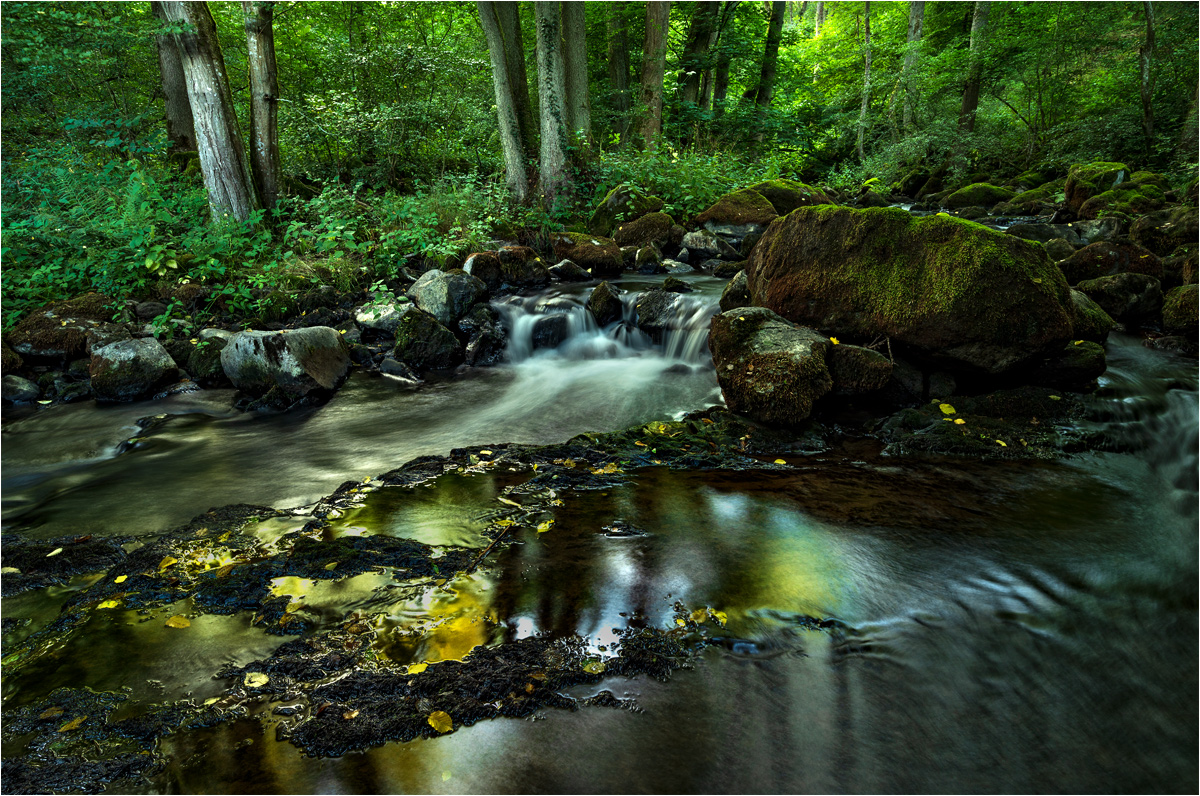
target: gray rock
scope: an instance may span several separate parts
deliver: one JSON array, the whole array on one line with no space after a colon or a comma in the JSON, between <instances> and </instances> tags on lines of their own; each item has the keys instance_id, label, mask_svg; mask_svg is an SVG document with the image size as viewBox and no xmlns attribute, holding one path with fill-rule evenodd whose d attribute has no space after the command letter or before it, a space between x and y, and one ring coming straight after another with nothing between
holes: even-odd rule
<instances>
[{"instance_id":1,"label":"gray rock","mask_svg":"<svg viewBox=\"0 0 1200 796\"><path fill-rule=\"evenodd\" d=\"M40 394L38 386L31 381L22 377L10 374L3 377L2 382L2 400L7 403L27 403L37 400Z\"/></svg>"},{"instance_id":2,"label":"gray rock","mask_svg":"<svg viewBox=\"0 0 1200 796\"><path fill-rule=\"evenodd\" d=\"M1071 245L1078 247L1082 242L1079 235L1071 225L1059 224L1029 223L1031 224L1015 224L1005 230L1006 234L1023 239L1045 244L1051 240L1061 238Z\"/></svg>"},{"instance_id":3,"label":"gray rock","mask_svg":"<svg viewBox=\"0 0 1200 796\"><path fill-rule=\"evenodd\" d=\"M132 336L124 325L112 323L100 323L87 329L86 334L86 352L90 355L94 350L119 341L131 339Z\"/></svg>"},{"instance_id":4,"label":"gray rock","mask_svg":"<svg viewBox=\"0 0 1200 796\"><path fill-rule=\"evenodd\" d=\"M611 286L607 281L602 281L591 293L586 305L587 309L595 319L599 326L603 327L614 321L620 320L623 316L623 305L618 297L619 291Z\"/></svg>"},{"instance_id":5,"label":"gray rock","mask_svg":"<svg viewBox=\"0 0 1200 796\"><path fill-rule=\"evenodd\" d=\"M755 223L737 224L708 221L703 225L706 230L724 238L733 238L740 241L748 236L755 235L761 236L767 225Z\"/></svg>"},{"instance_id":6,"label":"gray rock","mask_svg":"<svg viewBox=\"0 0 1200 796\"><path fill-rule=\"evenodd\" d=\"M443 326L449 326L465 315L487 292L484 282L464 271L429 271L420 277L408 290L408 296L418 308L430 314Z\"/></svg>"},{"instance_id":7,"label":"gray rock","mask_svg":"<svg viewBox=\"0 0 1200 796\"><path fill-rule=\"evenodd\" d=\"M497 254L493 252L481 252L470 255L463 265L463 271L477 278L483 282L489 292L497 290L503 283L504 279L503 266Z\"/></svg>"},{"instance_id":8,"label":"gray rock","mask_svg":"<svg viewBox=\"0 0 1200 796\"><path fill-rule=\"evenodd\" d=\"M569 331L569 324L568 317L563 314L552 314L539 318L534 322L532 330L532 348L537 349L542 348L551 349L556 348L567 338Z\"/></svg>"},{"instance_id":9,"label":"gray rock","mask_svg":"<svg viewBox=\"0 0 1200 796\"><path fill-rule=\"evenodd\" d=\"M681 248L676 254L674 258L678 262L686 264L690 264L691 255L686 248Z\"/></svg>"},{"instance_id":10,"label":"gray rock","mask_svg":"<svg viewBox=\"0 0 1200 796\"><path fill-rule=\"evenodd\" d=\"M1080 282L1077 288L1098 304L1109 316L1123 323L1137 323L1157 316L1162 311L1163 297L1160 281L1156 278L1148 275L1135 273L1121 273Z\"/></svg>"},{"instance_id":11,"label":"gray rock","mask_svg":"<svg viewBox=\"0 0 1200 796\"><path fill-rule=\"evenodd\" d=\"M134 312L137 318L142 321L151 321L163 314L167 311L167 307L164 303L156 301L146 301L135 305Z\"/></svg>"},{"instance_id":12,"label":"gray rock","mask_svg":"<svg viewBox=\"0 0 1200 796\"><path fill-rule=\"evenodd\" d=\"M350 367L348 346L337 331L329 327L318 326L284 332L245 331L234 336L221 353L221 362L225 373L236 388L250 395L263 395L276 387L289 398L298 399L316 391L331 391L340 386Z\"/></svg>"},{"instance_id":13,"label":"gray rock","mask_svg":"<svg viewBox=\"0 0 1200 796\"><path fill-rule=\"evenodd\" d=\"M456 336L432 316L424 312L410 312L405 315L397 331L393 357L422 375L429 370L441 370L453 367L464 360L465 353Z\"/></svg>"},{"instance_id":14,"label":"gray rock","mask_svg":"<svg viewBox=\"0 0 1200 796\"><path fill-rule=\"evenodd\" d=\"M834 394L847 396L862 394L879 390L886 386L892 374L892 363L883 355L873 350L853 345L842 344L832 346L827 357L827 364L832 381Z\"/></svg>"},{"instance_id":15,"label":"gray rock","mask_svg":"<svg viewBox=\"0 0 1200 796\"><path fill-rule=\"evenodd\" d=\"M668 292L683 293L687 293L694 292L694 288L689 284L672 276L668 276L662 285L662 289Z\"/></svg>"},{"instance_id":16,"label":"gray rock","mask_svg":"<svg viewBox=\"0 0 1200 796\"><path fill-rule=\"evenodd\" d=\"M202 341L217 340L221 340L227 343L233 339L237 333L222 329L216 328L205 328L198 333L198 339Z\"/></svg>"},{"instance_id":17,"label":"gray rock","mask_svg":"<svg viewBox=\"0 0 1200 796\"><path fill-rule=\"evenodd\" d=\"M144 338L118 341L92 351L90 368L91 386L98 400L112 402L132 401L147 397L177 380L179 376L178 366L163 346L155 338Z\"/></svg>"},{"instance_id":18,"label":"gray rock","mask_svg":"<svg viewBox=\"0 0 1200 796\"><path fill-rule=\"evenodd\" d=\"M746 272L742 270L733 276L723 291L719 302L719 306L722 312L744 307L750 306L751 300Z\"/></svg>"},{"instance_id":19,"label":"gray rock","mask_svg":"<svg viewBox=\"0 0 1200 796\"><path fill-rule=\"evenodd\" d=\"M694 273L696 270L693 266L673 259L663 259L663 270L667 273L671 275L677 276L690 273Z\"/></svg>"},{"instance_id":20,"label":"gray rock","mask_svg":"<svg viewBox=\"0 0 1200 796\"><path fill-rule=\"evenodd\" d=\"M415 309L413 304L406 302L401 304L390 303L365 305L357 310L355 314L355 322L359 327L369 329L393 337L404 314ZM442 273L432 271L428 274Z\"/></svg>"},{"instance_id":21,"label":"gray rock","mask_svg":"<svg viewBox=\"0 0 1200 796\"><path fill-rule=\"evenodd\" d=\"M382 360L379 366L380 373L411 382L416 382L420 381L419 377L405 364L389 356Z\"/></svg>"},{"instance_id":22,"label":"gray rock","mask_svg":"<svg viewBox=\"0 0 1200 796\"><path fill-rule=\"evenodd\" d=\"M734 260L740 259L736 250L726 242L708 230L700 230L685 234L681 245L688 250L691 255L701 260L711 259Z\"/></svg>"},{"instance_id":23,"label":"gray rock","mask_svg":"<svg viewBox=\"0 0 1200 796\"><path fill-rule=\"evenodd\" d=\"M636 301L636 323L638 328L650 335L654 340L661 340L663 333L673 328L678 315L678 308L682 299L678 294L667 292L660 288L654 288L639 295Z\"/></svg>"},{"instance_id":24,"label":"gray rock","mask_svg":"<svg viewBox=\"0 0 1200 796\"><path fill-rule=\"evenodd\" d=\"M1112 217L1074 222L1069 225L1081 239L1081 245L1085 245L1099 241L1111 240L1125 232L1128 225L1120 219Z\"/></svg>"},{"instance_id":25,"label":"gray rock","mask_svg":"<svg viewBox=\"0 0 1200 796\"><path fill-rule=\"evenodd\" d=\"M563 282L581 282L590 281L593 277L582 268L567 258L548 269L551 275Z\"/></svg>"},{"instance_id":26,"label":"gray rock","mask_svg":"<svg viewBox=\"0 0 1200 796\"><path fill-rule=\"evenodd\" d=\"M638 250L635 260L635 266L637 271L642 274L653 274L663 272L663 259L661 253L654 246L648 246Z\"/></svg>"},{"instance_id":27,"label":"gray rock","mask_svg":"<svg viewBox=\"0 0 1200 796\"><path fill-rule=\"evenodd\" d=\"M1070 243L1063 238L1056 238L1046 242L1045 246L1046 250L1051 259L1057 262L1070 257L1077 250Z\"/></svg>"}]
</instances>

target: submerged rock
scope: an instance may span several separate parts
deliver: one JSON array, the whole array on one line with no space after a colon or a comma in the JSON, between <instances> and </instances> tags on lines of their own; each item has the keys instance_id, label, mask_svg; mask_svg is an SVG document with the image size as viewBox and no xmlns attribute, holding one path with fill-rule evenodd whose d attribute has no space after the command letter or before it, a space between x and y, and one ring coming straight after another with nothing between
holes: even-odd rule
<instances>
[{"instance_id":1,"label":"submerged rock","mask_svg":"<svg viewBox=\"0 0 1200 796\"><path fill-rule=\"evenodd\" d=\"M177 380L180 376L178 367L165 348L154 338L119 341L97 349L92 354L90 368L91 386L98 400L115 402L132 401L147 397Z\"/></svg>"},{"instance_id":2,"label":"submerged rock","mask_svg":"<svg viewBox=\"0 0 1200 796\"><path fill-rule=\"evenodd\" d=\"M678 294L658 288L654 288L639 295L636 301L636 321L638 328L650 335L656 341L661 340L664 332L674 327L681 299Z\"/></svg>"},{"instance_id":3,"label":"submerged rock","mask_svg":"<svg viewBox=\"0 0 1200 796\"><path fill-rule=\"evenodd\" d=\"M221 353L222 367L234 386L248 395L261 396L274 389L285 399L294 401L312 394L330 393L342 383L350 367L348 347L338 332L332 328L317 326L285 332L245 331L234 336Z\"/></svg>"}]
</instances>

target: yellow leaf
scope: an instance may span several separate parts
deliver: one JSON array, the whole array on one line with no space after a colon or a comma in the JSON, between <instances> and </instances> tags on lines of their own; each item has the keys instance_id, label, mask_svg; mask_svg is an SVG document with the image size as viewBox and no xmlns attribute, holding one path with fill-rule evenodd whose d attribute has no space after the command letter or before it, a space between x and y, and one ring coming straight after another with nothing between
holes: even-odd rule
<instances>
[{"instance_id":1,"label":"yellow leaf","mask_svg":"<svg viewBox=\"0 0 1200 796\"><path fill-rule=\"evenodd\" d=\"M704 623L708 617L708 613L706 608L700 608L693 611L690 615L691 620L697 624Z\"/></svg>"},{"instance_id":2,"label":"yellow leaf","mask_svg":"<svg viewBox=\"0 0 1200 796\"><path fill-rule=\"evenodd\" d=\"M179 629L190 627L191 624L189 620L181 615L176 615L168 619L165 624L168 627Z\"/></svg>"},{"instance_id":3,"label":"yellow leaf","mask_svg":"<svg viewBox=\"0 0 1200 796\"><path fill-rule=\"evenodd\" d=\"M359 715L359 709L355 709L343 713L343 720L349 720L353 719Z\"/></svg>"},{"instance_id":4,"label":"yellow leaf","mask_svg":"<svg viewBox=\"0 0 1200 796\"><path fill-rule=\"evenodd\" d=\"M257 688L266 685L269 681L269 676L264 673L253 672L251 673L247 673L244 678L244 685L251 688Z\"/></svg>"},{"instance_id":5,"label":"yellow leaf","mask_svg":"<svg viewBox=\"0 0 1200 796\"><path fill-rule=\"evenodd\" d=\"M835 337L830 337L830 341L833 345L837 345L841 342Z\"/></svg>"},{"instance_id":6,"label":"yellow leaf","mask_svg":"<svg viewBox=\"0 0 1200 796\"><path fill-rule=\"evenodd\" d=\"M1083 340L1078 340L1073 342L1073 344L1077 346L1082 344L1085 341Z\"/></svg>"},{"instance_id":7,"label":"yellow leaf","mask_svg":"<svg viewBox=\"0 0 1200 796\"><path fill-rule=\"evenodd\" d=\"M220 701L220 697L212 697L205 700L203 704L205 706L209 706L216 703Z\"/></svg>"},{"instance_id":8,"label":"yellow leaf","mask_svg":"<svg viewBox=\"0 0 1200 796\"><path fill-rule=\"evenodd\" d=\"M53 557L58 555L63 552L64 548L59 547L52 551L53 552L48 553L46 557Z\"/></svg>"},{"instance_id":9,"label":"yellow leaf","mask_svg":"<svg viewBox=\"0 0 1200 796\"><path fill-rule=\"evenodd\" d=\"M684 619L677 617L676 617L674 621L677 626L684 626L686 623Z\"/></svg>"},{"instance_id":10,"label":"yellow leaf","mask_svg":"<svg viewBox=\"0 0 1200 796\"><path fill-rule=\"evenodd\" d=\"M159 565L158 569L161 571L177 563L178 563L178 559L170 556L165 556L162 560Z\"/></svg>"},{"instance_id":11,"label":"yellow leaf","mask_svg":"<svg viewBox=\"0 0 1200 796\"><path fill-rule=\"evenodd\" d=\"M120 575L114 579L114 584L120 584L126 581L128 577L127 575Z\"/></svg>"},{"instance_id":12,"label":"yellow leaf","mask_svg":"<svg viewBox=\"0 0 1200 796\"><path fill-rule=\"evenodd\" d=\"M489 450L480 450L479 453L481 455L493 455L493 451Z\"/></svg>"},{"instance_id":13,"label":"yellow leaf","mask_svg":"<svg viewBox=\"0 0 1200 796\"><path fill-rule=\"evenodd\" d=\"M956 413L956 409L951 405L947 403L939 403L939 409L944 413L942 414L951 415Z\"/></svg>"},{"instance_id":14,"label":"yellow leaf","mask_svg":"<svg viewBox=\"0 0 1200 796\"><path fill-rule=\"evenodd\" d=\"M591 674L600 674L605 670L606 666L602 661L596 660L590 660L583 667L584 671Z\"/></svg>"},{"instance_id":15,"label":"yellow leaf","mask_svg":"<svg viewBox=\"0 0 1200 796\"><path fill-rule=\"evenodd\" d=\"M70 721L62 725L56 732L63 733L78 729L89 716L84 715Z\"/></svg>"},{"instance_id":16,"label":"yellow leaf","mask_svg":"<svg viewBox=\"0 0 1200 796\"><path fill-rule=\"evenodd\" d=\"M773 461L776 464L787 464L786 460L781 459L777 459Z\"/></svg>"},{"instance_id":17,"label":"yellow leaf","mask_svg":"<svg viewBox=\"0 0 1200 796\"><path fill-rule=\"evenodd\" d=\"M516 524L515 521L506 518L498 520L494 523L497 527L505 528L510 527Z\"/></svg>"},{"instance_id":18,"label":"yellow leaf","mask_svg":"<svg viewBox=\"0 0 1200 796\"><path fill-rule=\"evenodd\" d=\"M710 613L715 620L723 627L724 627L727 621L727 613L720 611L710 611Z\"/></svg>"},{"instance_id":19,"label":"yellow leaf","mask_svg":"<svg viewBox=\"0 0 1200 796\"><path fill-rule=\"evenodd\" d=\"M451 780L452 776L451 772L447 771L442 771L442 780L445 781Z\"/></svg>"},{"instance_id":20,"label":"yellow leaf","mask_svg":"<svg viewBox=\"0 0 1200 796\"><path fill-rule=\"evenodd\" d=\"M520 504L510 499L503 497L499 497L498 499L501 503L512 506L516 507L520 507Z\"/></svg>"},{"instance_id":21,"label":"yellow leaf","mask_svg":"<svg viewBox=\"0 0 1200 796\"><path fill-rule=\"evenodd\" d=\"M1061 396L1055 395L1053 395L1047 396L1052 400L1058 401L1061 400Z\"/></svg>"},{"instance_id":22,"label":"yellow leaf","mask_svg":"<svg viewBox=\"0 0 1200 796\"><path fill-rule=\"evenodd\" d=\"M644 443L640 441L635 441L634 445L641 447L647 447L646 443Z\"/></svg>"},{"instance_id":23,"label":"yellow leaf","mask_svg":"<svg viewBox=\"0 0 1200 796\"><path fill-rule=\"evenodd\" d=\"M1004 441L1000 440L996 440L996 441L999 445L1003 447L1007 447L1006 443Z\"/></svg>"},{"instance_id":24,"label":"yellow leaf","mask_svg":"<svg viewBox=\"0 0 1200 796\"><path fill-rule=\"evenodd\" d=\"M432 712L428 718L428 724L440 733L445 733L453 730L453 724L451 716L447 713L441 710Z\"/></svg>"},{"instance_id":25,"label":"yellow leaf","mask_svg":"<svg viewBox=\"0 0 1200 796\"><path fill-rule=\"evenodd\" d=\"M554 519L548 520L541 523L537 526L537 533L544 533L548 531L552 528L554 524Z\"/></svg>"},{"instance_id":26,"label":"yellow leaf","mask_svg":"<svg viewBox=\"0 0 1200 796\"><path fill-rule=\"evenodd\" d=\"M594 468L591 470L592 474L599 475L619 473L622 472L616 463L610 463L598 468Z\"/></svg>"},{"instance_id":27,"label":"yellow leaf","mask_svg":"<svg viewBox=\"0 0 1200 796\"><path fill-rule=\"evenodd\" d=\"M43 720L59 716L63 714L63 709L55 706L49 708L39 715L39 720Z\"/></svg>"},{"instance_id":28,"label":"yellow leaf","mask_svg":"<svg viewBox=\"0 0 1200 796\"><path fill-rule=\"evenodd\" d=\"M98 608L103 609L110 609L119 607L120 602L116 600L106 600L99 603Z\"/></svg>"},{"instance_id":29,"label":"yellow leaf","mask_svg":"<svg viewBox=\"0 0 1200 796\"><path fill-rule=\"evenodd\" d=\"M338 562L334 561L325 565L324 568L326 571L330 571L334 570L338 566Z\"/></svg>"},{"instance_id":30,"label":"yellow leaf","mask_svg":"<svg viewBox=\"0 0 1200 796\"><path fill-rule=\"evenodd\" d=\"M418 674L425 671L428 667L428 663L416 663L418 664L413 664L408 667L406 673L409 674Z\"/></svg>"},{"instance_id":31,"label":"yellow leaf","mask_svg":"<svg viewBox=\"0 0 1200 796\"><path fill-rule=\"evenodd\" d=\"M965 424L965 420L961 418L955 418L953 422L958 425L960 425Z\"/></svg>"}]
</instances>

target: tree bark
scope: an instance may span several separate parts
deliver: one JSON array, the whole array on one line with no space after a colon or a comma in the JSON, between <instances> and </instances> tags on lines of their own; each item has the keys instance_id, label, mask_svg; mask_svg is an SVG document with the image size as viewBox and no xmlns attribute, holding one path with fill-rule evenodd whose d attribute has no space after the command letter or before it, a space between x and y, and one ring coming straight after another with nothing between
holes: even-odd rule
<instances>
[{"instance_id":1,"label":"tree bark","mask_svg":"<svg viewBox=\"0 0 1200 796\"><path fill-rule=\"evenodd\" d=\"M269 210L275 207L280 191L281 172L278 133L278 104L279 92L273 32L274 2L267 0L243 0L244 23L247 40L250 93L250 113L251 173L263 207Z\"/></svg>"},{"instance_id":2,"label":"tree bark","mask_svg":"<svg viewBox=\"0 0 1200 796\"><path fill-rule=\"evenodd\" d=\"M248 168L213 19L205 2L162 2L167 21L188 24L192 30L172 35L179 51L186 82L189 101L193 114L201 171L209 196L210 209L215 220L228 216L243 222L260 206Z\"/></svg>"},{"instance_id":3,"label":"tree bark","mask_svg":"<svg viewBox=\"0 0 1200 796\"><path fill-rule=\"evenodd\" d=\"M964 91L959 121L959 130L970 133L974 130L979 98L982 69L982 50L990 3L983 0L979 0L975 4L970 36L970 54L968 78Z\"/></svg>"},{"instance_id":4,"label":"tree bark","mask_svg":"<svg viewBox=\"0 0 1200 796\"><path fill-rule=\"evenodd\" d=\"M539 110L541 138L540 159L540 190L549 207L553 210L569 199L570 182L566 167L568 146L565 103L565 69L562 47L560 3L540 1L534 3L537 47Z\"/></svg>"},{"instance_id":5,"label":"tree bark","mask_svg":"<svg viewBox=\"0 0 1200 796\"><path fill-rule=\"evenodd\" d=\"M568 129L573 134L579 134L585 143L591 141L591 130L590 104L588 88L588 72L584 2L561 2L561 12L566 95L565 100Z\"/></svg>"},{"instance_id":6,"label":"tree bark","mask_svg":"<svg viewBox=\"0 0 1200 796\"><path fill-rule=\"evenodd\" d=\"M819 37L821 28L824 24L826 17L826 10L824 0L819 0L816 9L814 27L814 38Z\"/></svg>"},{"instance_id":7,"label":"tree bark","mask_svg":"<svg viewBox=\"0 0 1200 796\"><path fill-rule=\"evenodd\" d=\"M903 93L902 131L906 133L910 131L913 123L912 81L914 76L918 55L919 44L922 37L924 6L924 0L910 0L907 43L901 71L899 90Z\"/></svg>"},{"instance_id":8,"label":"tree bark","mask_svg":"<svg viewBox=\"0 0 1200 796\"><path fill-rule=\"evenodd\" d=\"M630 96L629 92L630 78L630 63L626 15L621 10L620 4L608 4L606 11L610 30L607 52L608 61L607 68L610 87L613 99L614 121L614 131L618 134L620 142L625 143L629 130Z\"/></svg>"},{"instance_id":9,"label":"tree bark","mask_svg":"<svg viewBox=\"0 0 1200 796\"><path fill-rule=\"evenodd\" d=\"M715 33L719 4L710 2L696 2L682 59L683 73L680 78L680 99L685 103L698 104L702 78L706 65L706 57Z\"/></svg>"},{"instance_id":10,"label":"tree bark","mask_svg":"<svg viewBox=\"0 0 1200 796\"><path fill-rule=\"evenodd\" d=\"M864 2L864 77L857 137L857 153L860 163L864 158L864 141L867 125L871 85L871 55L870 10L870 2Z\"/></svg>"},{"instance_id":11,"label":"tree bark","mask_svg":"<svg viewBox=\"0 0 1200 796\"><path fill-rule=\"evenodd\" d=\"M169 143L168 154L183 152L193 152L197 150L193 116L187 93L186 81L178 49L173 38L168 35L160 34L155 36L162 86L165 102L165 111ZM160 2L155 1L150 3L153 15L161 22L169 22Z\"/></svg>"},{"instance_id":12,"label":"tree bark","mask_svg":"<svg viewBox=\"0 0 1200 796\"><path fill-rule=\"evenodd\" d=\"M1141 80L1141 96L1143 115L1143 127L1147 146L1152 142L1154 129L1153 96L1155 84L1152 72L1152 61L1155 51L1155 40L1154 17L1152 3L1148 0L1143 1L1146 31L1145 40L1139 51Z\"/></svg>"},{"instance_id":13,"label":"tree bark","mask_svg":"<svg viewBox=\"0 0 1200 796\"><path fill-rule=\"evenodd\" d=\"M715 118L719 118L723 114L729 85L732 50L721 39L732 20L740 0L727 0L723 3L718 28L716 63L712 71L712 106Z\"/></svg>"},{"instance_id":14,"label":"tree bark","mask_svg":"<svg viewBox=\"0 0 1200 796\"><path fill-rule=\"evenodd\" d=\"M506 183L511 194L520 202L525 202L530 194L525 166L530 152L526 150L516 95L524 86L514 87L507 55L510 43L506 41L500 18L501 10L497 7L508 4L480 1L477 5L490 56L501 144L505 159Z\"/></svg>"},{"instance_id":15,"label":"tree bark","mask_svg":"<svg viewBox=\"0 0 1200 796\"><path fill-rule=\"evenodd\" d=\"M663 84L671 1L648 0L646 10L646 19L641 80L641 103L644 109L639 131L645 147L655 148L662 133Z\"/></svg>"},{"instance_id":16,"label":"tree bark","mask_svg":"<svg viewBox=\"0 0 1200 796\"><path fill-rule=\"evenodd\" d=\"M509 83L521 132L521 138L526 160L530 159L537 150L538 141L537 126L534 119L529 90L522 31L519 13L519 4L515 2L498 2L493 4L502 39Z\"/></svg>"},{"instance_id":17,"label":"tree bark","mask_svg":"<svg viewBox=\"0 0 1200 796\"><path fill-rule=\"evenodd\" d=\"M777 68L778 55L787 3L781 0L772 1L765 48L755 100L758 107L759 129L756 134L756 141L762 142L765 132L762 127L765 121L767 110L770 106L773 95Z\"/></svg>"}]
</instances>

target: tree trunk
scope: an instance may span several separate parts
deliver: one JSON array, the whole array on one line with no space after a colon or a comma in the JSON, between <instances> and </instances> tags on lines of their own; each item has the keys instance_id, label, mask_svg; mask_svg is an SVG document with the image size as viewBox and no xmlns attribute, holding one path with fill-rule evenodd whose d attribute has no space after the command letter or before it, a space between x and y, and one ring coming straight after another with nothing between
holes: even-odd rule
<instances>
[{"instance_id":1,"label":"tree trunk","mask_svg":"<svg viewBox=\"0 0 1200 796\"><path fill-rule=\"evenodd\" d=\"M565 69L562 47L560 3L540 1L534 3L537 49L539 109L541 138L540 159L540 190L549 208L555 209L568 199L570 185L566 167L568 146L565 104Z\"/></svg>"},{"instance_id":2,"label":"tree trunk","mask_svg":"<svg viewBox=\"0 0 1200 796\"><path fill-rule=\"evenodd\" d=\"M186 81L178 49L172 37L161 34L155 37L164 97L168 139L168 154L197 151L193 116L187 93ZM168 22L161 2L150 2L153 15L161 22Z\"/></svg>"},{"instance_id":3,"label":"tree trunk","mask_svg":"<svg viewBox=\"0 0 1200 796\"><path fill-rule=\"evenodd\" d=\"M864 158L864 141L867 124L870 97L871 81L870 1L864 3L864 74L863 87L857 138L857 153L860 163Z\"/></svg>"},{"instance_id":4,"label":"tree trunk","mask_svg":"<svg viewBox=\"0 0 1200 796\"><path fill-rule=\"evenodd\" d=\"M201 170L209 196L210 209L215 220L228 216L244 222L259 205L247 165L213 18L205 2L162 2L167 21L188 24L195 31L172 34L180 55L193 115Z\"/></svg>"},{"instance_id":5,"label":"tree trunk","mask_svg":"<svg viewBox=\"0 0 1200 796\"><path fill-rule=\"evenodd\" d=\"M628 135L630 104L629 84L630 64L627 27L628 23L620 5L612 2L606 9L610 32L607 51L608 62L607 67L609 81L613 99L614 121L614 131L618 134L620 142L624 143Z\"/></svg>"},{"instance_id":6,"label":"tree trunk","mask_svg":"<svg viewBox=\"0 0 1200 796\"><path fill-rule=\"evenodd\" d=\"M982 50L990 3L980 0L975 3L970 36L970 55L968 79L964 91L959 123L960 131L971 133L974 129L979 98L982 69Z\"/></svg>"},{"instance_id":7,"label":"tree trunk","mask_svg":"<svg viewBox=\"0 0 1200 796\"><path fill-rule=\"evenodd\" d=\"M814 27L814 38L819 37L821 28L824 24L826 17L826 10L824 0L819 0L816 9Z\"/></svg>"},{"instance_id":8,"label":"tree trunk","mask_svg":"<svg viewBox=\"0 0 1200 796\"><path fill-rule=\"evenodd\" d=\"M250 93L250 115L251 173L263 207L273 209L279 196L281 175L278 135L278 101L279 93L273 31L274 2L263 0L243 0L244 23L247 40Z\"/></svg>"},{"instance_id":9,"label":"tree trunk","mask_svg":"<svg viewBox=\"0 0 1200 796\"><path fill-rule=\"evenodd\" d=\"M1154 124L1153 104L1154 82L1151 69L1155 48L1154 14L1151 1L1147 0L1143 3L1144 9L1146 32L1145 40L1139 51L1141 79L1141 96L1143 115L1143 128L1147 146L1151 144L1153 138Z\"/></svg>"},{"instance_id":10,"label":"tree trunk","mask_svg":"<svg viewBox=\"0 0 1200 796\"><path fill-rule=\"evenodd\" d=\"M680 78L680 99L685 103L698 104L702 78L705 68L706 57L714 38L719 7L718 3L698 2L695 6L682 60L683 73Z\"/></svg>"},{"instance_id":11,"label":"tree trunk","mask_svg":"<svg viewBox=\"0 0 1200 796\"><path fill-rule=\"evenodd\" d=\"M778 0L771 3L771 14L769 20L766 44L755 101L758 107L758 115L759 129L756 135L756 141L762 142L765 132L762 127L765 122L766 114L773 97L779 49L786 10L786 2Z\"/></svg>"},{"instance_id":12,"label":"tree trunk","mask_svg":"<svg viewBox=\"0 0 1200 796\"><path fill-rule=\"evenodd\" d=\"M512 76L506 55L507 45L501 23L499 6L508 4L480 1L477 5L490 56L500 135L506 170L506 183L511 194L520 202L525 202L529 194L529 187L525 169L528 156L522 133L516 94L523 86L514 88L511 81Z\"/></svg>"},{"instance_id":13,"label":"tree trunk","mask_svg":"<svg viewBox=\"0 0 1200 796\"><path fill-rule=\"evenodd\" d=\"M671 1L650 0L647 4L641 80L641 103L644 109L639 132L646 148L656 148L662 127L663 83Z\"/></svg>"},{"instance_id":14,"label":"tree trunk","mask_svg":"<svg viewBox=\"0 0 1200 796\"><path fill-rule=\"evenodd\" d=\"M521 132L521 140L527 162L537 150L537 127L534 118L530 99L523 38L519 13L519 4L515 2L493 2L494 16L498 23L504 50L504 56L508 74L508 80Z\"/></svg>"},{"instance_id":15,"label":"tree trunk","mask_svg":"<svg viewBox=\"0 0 1200 796\"><path fill-rule=\"evenodd\" d=\"M562 2L561 11L566 95L565 100L568 128L572 134L579 134L585 143L591 141L591 128L584 4L583 2Z\"/></svg>"},{"instance_id":16,"label":"tree trunk","mask_svg":"<svg viewBox=\"0 0 1200 796\"><path fill-rule=\"evenodd\" d=\"M910 4L907 43L901 74L901 87L904 97L902 129L906 133L910 131L913 121L913 106L911 85L917 61L919 44L922 37L924 6L924 0L911 0Z\"/></svg>"}]
</instances>

